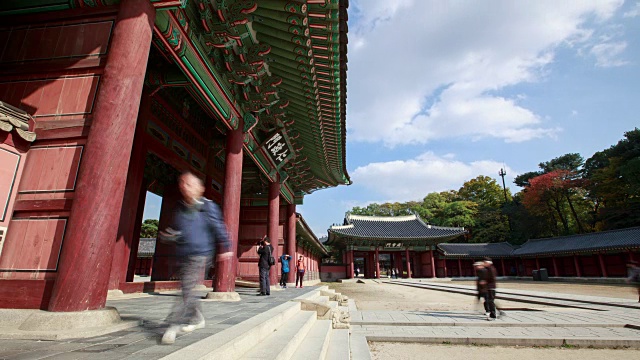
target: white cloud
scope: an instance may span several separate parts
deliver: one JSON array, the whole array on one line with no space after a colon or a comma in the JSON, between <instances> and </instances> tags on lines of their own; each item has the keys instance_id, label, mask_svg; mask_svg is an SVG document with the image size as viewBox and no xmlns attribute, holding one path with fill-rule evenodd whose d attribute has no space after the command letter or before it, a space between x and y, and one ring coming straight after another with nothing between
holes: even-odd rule
<instances>
[{"instance_id":1,"label":"white cloud","mask_svg":"<svg viewBox=\"0 0 640 360\"><path fill-rule=\"evenodd\" d=\"M518 103L527 97L524 93L511 97L495 94L519 83L541 81L547 76L545 67L554 61L555 51L559 46L585 42L594 33L584 25L589 19L608 20L622 4L619 0L603 1L559 2L547 0L530 2L499 1L485 2L416 1L412 2L354 1L358 21L350 27L350 40L355 38L358 45L349 49L349 118L347 122L351 140L373 142L383 141L387 146L422 143L437 139L463 137L472 139L497 138L509 142L525 141L540 137L554 137L561 129L549 124L547 119ZM614 64L613 56L608 62Z\"/></svg>"},{"instance_id":2,"label":"white cloud","mask_svg":"<svg viewBox=\"0 0 640 360\"><path fill-rule=\"evenodd\" d=\"M634 18L638 16L640 16L640 2L636 2L634 7L628 11L623 14L623 17L626 18Z\"/></svg>"},{"instance_id":3,"label":"white cloud","mask_svg":"<svg viewBox=\"0 0 640 360\"><path fill-rule=\"evenodd\" d=\"M351 175L355 185L364 187L370 192L372 198L383 198L387 201L401 201L420 200L429 193L458 189L462 186L464 182L481 175L489 176L501 181L497 174L502 167L507 173L507 183L511 183L513 178L518 174L514 170L500 162L489 160L484 160L467 163L453 159L450 154L443 156L438 156L431 152L427 152L413 159L407 160L399 160L387 162L373 163L355 169Z\"/></svg>"},{"instance_id":4,"label":"white cloud","mask_svg":"<svg viewBox=\"0 0 640 360\"><path fill-rule=\"evenodd\" d=\"M591 48L590 52L596 59L596 65L603 67L611 67L622 66L628 64L628 62L623 60L619 59L620 54L625 50L627 46L627 42L621 41L623 42L607 43L603 43L595 45Z\"/></svg>"}]
</instances>

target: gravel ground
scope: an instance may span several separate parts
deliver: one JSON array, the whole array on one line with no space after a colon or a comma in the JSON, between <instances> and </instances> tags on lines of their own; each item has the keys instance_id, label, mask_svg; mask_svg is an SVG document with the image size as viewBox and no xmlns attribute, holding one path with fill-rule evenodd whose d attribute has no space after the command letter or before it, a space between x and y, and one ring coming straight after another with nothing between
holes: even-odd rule
<instances>
[{"instance_id":1,"label":"gravel ground","mask_svg":"<svg viewBox=\"0 0 640 360\"><path fill-rule=\"evenodd\" d=\"M586 349L564 348L537 348L515 347L483 346L468 346L436 345L409 343L369 343L373 360L384 360L388 359L399 360L447 359L482 360L510 360L514 359L523 360L572 360L631 359L635 360L640 359L640 350L618 349Z\"/></svg>"}]
</instances>

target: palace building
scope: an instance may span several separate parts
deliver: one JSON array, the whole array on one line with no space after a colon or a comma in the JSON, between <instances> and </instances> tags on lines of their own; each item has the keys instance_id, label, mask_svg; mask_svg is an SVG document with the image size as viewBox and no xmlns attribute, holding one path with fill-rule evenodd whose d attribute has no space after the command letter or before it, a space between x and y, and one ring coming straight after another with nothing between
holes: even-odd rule
<instances>
[{"instance_id":1,"label":"palace building","mask_svg":"<svg viewBox=\"0 0 640 360\"><path fill-rule=\"evenodd\" d=\"M333 280L340 277L353 278L356 267L365 278L376 278L387 275L387 269L398 269L398 275L406 278L419 277L429 278L438 277L475 277L473 263L488 257L492 259L499 276L510 276L531 277L536 270L546 269L549 277L619 277L627 277L626 263L640 260L640 227L551 238L533 239L518 246L507 243L472 243L452 242L460 239L467 232L462 228L445 228L428 225L415 215L392 217L364 216L347 214L343 224L329 227L327 244L342 252L342 265L323 264L322 273L331 274L325 280Z\"/></svg>"},{"instance_id":2,"label":"palace building","mask_svg":"<svg viewBox=\"0 0 640 360\"><path fill-rule=\"evenodd\" d=\"M467 232L462 228L439 227L426 224L417 215L390 217L366 216L347 214L344 221L344 225L334 225L329 228L327 244L341 250L343 254L343 261L346 265L346 278L353 278L355 269L360 269L360 273L369 278L380 278L381 272L385 275L388 269L397 269L399 273L409 278L416 277L434 277L437 273L437 264L439 260L435 253L437 244L455 239L462 236Z\"/></svg>"},{"instance_id":3,"label":"palace building","mask_svg":"<svg viewBox=\"0 0 640 360\"><path fill-rule=\"evenodd\" d=\"M145 242L144 265L138 260L139 236L147 190L162 197L160 229L170 223L171 211L179 196L176 185L177 174L187 169L205 180L206 196L220 205L233 243L234 260L217 264L210 280L203 272L202 282L222 293L234 292L236 279L252 280L258 277L256 243L265 233L274 241L276 258L283 253L306 256L310 276L317 277L319 259L327 253L295 210L307 193L351 183L345 164L347 40L347 0L35 0L0 2L0 276L0 308L30 308L61 312L103 309L109 290L128 292L175 288L175 255L169 244ZM143 285L132 282L136 269L151 275ZM272 283L277 283L280 264L272 268Z\"/></svg>"}]
</instances>

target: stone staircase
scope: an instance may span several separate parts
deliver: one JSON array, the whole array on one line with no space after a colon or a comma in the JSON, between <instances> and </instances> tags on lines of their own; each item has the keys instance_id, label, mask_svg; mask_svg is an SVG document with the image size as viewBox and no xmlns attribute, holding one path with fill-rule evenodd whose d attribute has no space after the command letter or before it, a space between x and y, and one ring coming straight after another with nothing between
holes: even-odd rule
<instances>
[{"instance_id":1,"label":"stone staircase","mask_svg":"<svg viewBox=\"0 0 640 360\"><path fill-rule=\"evenodd\" d=\"M180 360L189 359L237 359L292 360L339 360L360 359L369 357L352 357L350 349L349 311L355 309L355 303L323 285L293 300L278 306L235 326L175 352L163 358Z\"/></svg>"}]
</instances>

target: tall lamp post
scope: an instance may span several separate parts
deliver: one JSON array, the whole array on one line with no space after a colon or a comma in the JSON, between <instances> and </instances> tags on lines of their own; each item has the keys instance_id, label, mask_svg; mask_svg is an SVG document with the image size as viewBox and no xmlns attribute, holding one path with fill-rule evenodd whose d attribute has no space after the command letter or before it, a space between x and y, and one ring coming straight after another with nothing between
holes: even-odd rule
<instances>
[{"instance_id":1,"label":"tall lamp post","mask_svg":"<svg viewBox=\"0 0 640 360\"><path fill-rule=\"evenodd\" d=\"M503 184L503 189L505 201L505 205L506 205L508 201L506 189L505 179L506 173L502 167L499 172L499 176L501 176ZM510 232L512 232L512 228L511 224L510 217L511 216L507 215L508 223Z\"/></svg>"},{"instance_id":2,"label":"tall lamp post","mask_svg":"<svg viewBox=\"0 0 640 360\"><path fill-rule=\"evenodd\" d=\"M504 180L505 175L507 175L503 168L501 168L499 174L499 176L501 176L503 184L503 189L504 193L505 203L509 202L508 201L506 190L505 179Z\"/></svg>"}]
</instances>

